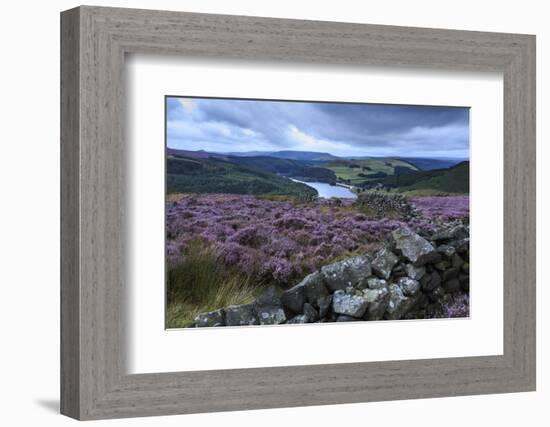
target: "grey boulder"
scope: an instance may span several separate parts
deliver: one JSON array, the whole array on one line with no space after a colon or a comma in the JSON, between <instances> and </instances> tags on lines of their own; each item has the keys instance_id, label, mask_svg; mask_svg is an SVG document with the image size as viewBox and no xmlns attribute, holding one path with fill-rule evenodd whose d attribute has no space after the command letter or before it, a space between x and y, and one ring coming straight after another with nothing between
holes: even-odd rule
<instances>
[{"instance_id":1,"label":"grey boulder","mask_svg":"<svg viewBox=\"0 0 550 427\"><path fill-rule=\"evenodd\" d=\"M363 292L364 297L368 303L368 307L365 316L366 320L378 320L382 319L385 312L388 306L389 300L389 290L387 286L376 289L368 289Z\"/></svg>"},{"instance_id":2,"label":"grey boulder","mask_svg":"<svg viewBox=\"0 0 550 427\"><path fill-rule=\"evenodd\" d=\"M451 240L452 238L451 229L449 228L441 228L432 233L431 240L438 242L440 241L444 241Z\"/></svg>"},{"instance_id":3,"label":"grey boulder","mask_svg":"<svg viewBox=\"0 0 550 427\"><path fill-rule=\"evenodd\" d=\"M196 316L194 320L195 327L204 327L221 326L225 326L225 313L223 309L202 313Z\"/></svg>"},{"instance_id":4,"label":"grey boulder","mask_svg":"<svg viewBox=\"0 0 550 427\"><path fill-rule=\"evenodd\" d=\"M367 280L367 287L370 289L377 289L384 288L388 286L388 282L387 282L383 279L379 279L376 277L371 277L371 278Z\"/></svg>"},{"instance_id":5,"label":"grey boulder","mask_svg":"<svg viewBox=\"0 0 550 427\"><path fill-rule=\"evenodd\" d=\"M332 302L332 294L327 296L319 299L318 302L319 312L319 316L320 318L324 318L329 312Z\"/></svg>"},{"instance_id":6,"label":"grey boulder","mask_svg":"<svg viewBox=\"0 0 550 427\"><path fill-rule=\"evenodd\" d=\"M300 313L306 300L305 289L303 285L299 284L283 292L280 298L282 305L290 310L295 313Z\"/></svg>"},{"instance_id":7,"label":"grey boulder","mask_svg":"<svg viewBox=\"0 0 550 427\"><path fill-rule=\"evenodd\" d=\"M383 279L387 279L390 277L393 267L399 262L399 258L392 252L389 249L385 248L378 252L375 258L372 262L372 269L376 275Z\"/></svg>"},{"instance_id":8,"label":"grey boulder","mask_svg":"<svg viewBox=\"0 0 550 427\"><path fill-rule=\"evenodd\" d=\"M389 300L385 315L385 318L389 320L397 320L403 318L407 312L409 312L414 306L416 302L416 298L414 296L408 297L405 295L401 287L396 284L391 284L389 287Z\"/></svg>"},{"instance_id":9,"label":"grey boulder","mask_svg":"<svg viewBox=\"0 0 550 427\"><path fill-rule=\"evenodd\" d=\"M347 293L342 290L337 290L333 295L332 303L333 307L333 310L335 313L345 315L357 318L361 318L365 313L368 306L368 302L363 296Z\"/></svg>"},{"instance_id":10,"label":"grey boulder","mask_svg":"<svg viewBox=\"0 0 550 427\"><path fill-rule=\"evenodd\" d=\"M469 237L469 229L464 225L457 225L453 227L448 227L442 228L433 233L431 238L435 241L439 241L458 240L463 239Z\"/></svg>"},{"instance_id":11,"label":"grey boulder","mask_svg":"<svg viewBox=\"0 0 550 427\"><path fill-rule=\"evenodd\" d=\"M305 303L303 308L304 312L295 316L288 320L287 324L299 324L312 323L319 320L317 312L313 306L308 303Z\"/></svg>"},{"instance_id":12,"label":"grey boulder","mask_svg":"<svg viewBox=\"0 0 550 427\"><path fill-rule=\"evenodd\" d=\"M331 264L327 265L321 268L321 273L325 284L332 292L343 289L350 286L356 286L367 279L372 273L371 264L369 260L366 256L356 256Z\"/></svg>"},{"instance_id":13,"label":"grey boulder","mask_svg":"<svg viewBox=\"0 0 550 427\"><path fill-rule=\"evenodd\" d=\"M411 278L411 279L418 280L422 279L426 272L426 268L424 266L418 267L417 267L412 264L407 264L405 268L407 276Z\"/></svg>"},{"instance_id":14,"label":"grey boulder","mask_svg":"<svg viewBox=\"0 0 550 427\"><path fill-rule=\"evenodd\" d=\"M256 305L267 306L279 306L281 303L280 299L279 292L276 287L272 285L267 288L256 300Z\"/></svg>"},{"instance_id":15,"label":"grey boulder","mask_svg":"<svg viewBox=\"0 0 550 427\"><path fill-rule=\"evenodd\" d=\"M314 322L318 320L319 318L317 310L310 304L309 303L305 303L303 309L303 314L306 316L308 323Z\"/></svg>"},{"instance_id":16,"label":"grey boulder","mask_svg":"<svg viewBox=\"0 0 550 427\"><path fill-rule=\"evenodd\" d=\"M299 314L290 319L287 323L288 324L303 324L308 323L308 319L307 316L303 314Z\"/></svg>"},{"instance_id":17,"label":"grey boulder","mask_svg":"<svg viewBox=\"0 0 550 427\"><path fill-rule=\"evenodd\" d=\"M387 287L387 282L386 280L373 277L374 278L369 278L367 281L367 287L370 289L377 289L385 287Z\"/></svg>"},{"instance_id":18,"label":"grey boulder","mask_svg":"<svg viewBox=\"0 0 550 427\"><path fill-rule=\"evenodd\" d=\"M226 326L232 326L257 325L259 324L259 320L254 307L254 304L245 304L243 305L232 305L225 308L226 318Z\"/></svg>"},{"instance_id":19,"label":"grey boulder","mask_svg":"<svg viewBox=\"0 0 550 427\"><path fill-rule=\"evenodd\" d=\"M421 286L423 291L426 292L431 292L441 284L441 278L440 274L436 271L434 271L430 274L426 274L421 280Z\"/></svg>"},{"instance_id":20,"label":"grey boulder","mask_svg":"<svg viewBox=\"0 0 550 427\"><path fill-rule=\"evenodd\" d=\"M436 261L440 256L432 244L431 244L425 239L407 228L400 228L392 232L392 238L395 244L395 247L405 258L416 266L420 266L430 262Z\"/></svg>"},{"instance_id":21,"label":"grey boulder","mask_svg":"<svg viewBox=\"0 0 550 427\"><path fill-rule=\"evenodd\" d=\"M259 323L263 325L268 325L281 324L286 322L287 318L285 312L282 307L278 306L257 306L256 311L258 318Z\"/></svg>"},{"instance_id":22,"label":"grey boulder","mask_svg":"<svg viewBox=\"0 0 550 427\"><path fill-rule=\"evenodd\" d=\"M448 243L454 247L455 247L457 253L462 254L467 254L469 250L469 237L466 237L466 238L455 240Z\"/></svg>"},{"instance_id":23,"label":"grey boulder","mask_svg":"<svg viewBox=\"0 0 550 427\"><path fill-rule=\"evenodd\" d=\"M470 234L469 232L469 228L467 226L463 225L457 225L451 229L451 234L453 239L459 239L457 240L468 238Z\"/></svg>"},{"instance_id":24,"label":"grey boulder","mask_svg":"<svg viewBox=\"0 0 550 427\"><path fill-rule=\"evenodd\" d=\"M456 249L452 246L445 244L441 244L443 245L438 246L437 251L448 258L450 258L456 253Z\"/></svg>"},{"instance_id":25,"label":"grey boulder","mask_svg":"<svg viewBox=\"0 0 550 427\"><path fill-rule=\"evenodd\" d=\"M286 322L287 318L284 310L281 306L281 300L279 294L279 292L275 286L270 286L266 291L257 298L254 304L259 323L265 325L280 324Z\"/></svg>"},{"instance_id":26,"label":"grey boulder","mask_svg":"<svg viewBox=\"0 0 550 427\"><path fill-rule=\"evenodd\" d=\"M400 278L397 284L402 290L404 295L407 296L416 295L420 290L420 283L416 280L412 279L408 277L403 277L405 278Z\"/></svg>"},{"instance_id":27,"label":"grey boulder","mask_svg":"<svg viewBox=\"0 0 550 427\"><path fill-rule=\"evenodd\" d=\"M313 304L317 304L319 299L326 297L329 293L324 283L324 276L318 271L310 274L303 279L297 286L303 287L305 295L305 301Z\"/></svg>"}]
</instances>

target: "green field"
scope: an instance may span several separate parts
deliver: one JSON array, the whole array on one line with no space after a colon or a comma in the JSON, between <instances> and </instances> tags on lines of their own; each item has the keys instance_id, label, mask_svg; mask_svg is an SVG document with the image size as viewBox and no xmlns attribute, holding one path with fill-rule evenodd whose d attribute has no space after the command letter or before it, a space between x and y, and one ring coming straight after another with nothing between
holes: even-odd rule
<instances>
[{"instance_id":1,"label":"green field","mask_svg":"<svg viewBox=\"0 0 550 427\"><path fill-rule=\"evenodd\" d=\"M402 160L387 158L377 158L375 159L358 159L346 160L342 159L325 163L322 166L331 170L335 173L338 179L343 182L353 185L358 185L372 179L378 179L380 178L368 176L382 172L387 175L393 175L395 172L395 168L405 168L415 172L418 168L410 163Z\"/></svg>"}]
</instances>

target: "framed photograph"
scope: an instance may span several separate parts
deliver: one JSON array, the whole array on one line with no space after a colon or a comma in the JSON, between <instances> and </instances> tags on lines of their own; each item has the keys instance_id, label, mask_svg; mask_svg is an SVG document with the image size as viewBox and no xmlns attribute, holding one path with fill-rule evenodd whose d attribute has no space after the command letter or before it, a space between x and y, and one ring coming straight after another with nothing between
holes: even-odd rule
<instances>
[{"instance_id":1,"label":"framed photograph","mask_svg":"<svg viewBox=\"0 0 550 427\"><path fill-rule=\"evenodd\" d=\"M167 197L166 230L166 328L269 325L413 319L469 317L469 107L456 107L180 97L166 96L166 187Z\"/></svg>"},{"instance_id":2,"label":"framed photograph","mask_svg":"<svg viewBox=\"0 0 550 427\"><path fill-rule=\"evenodd\" d=\"M81 420L329 404L535 390L535 36L528 35L382 26L83 6L61 14L61 232L61 412Z\"/></svg>"}]
</instances>

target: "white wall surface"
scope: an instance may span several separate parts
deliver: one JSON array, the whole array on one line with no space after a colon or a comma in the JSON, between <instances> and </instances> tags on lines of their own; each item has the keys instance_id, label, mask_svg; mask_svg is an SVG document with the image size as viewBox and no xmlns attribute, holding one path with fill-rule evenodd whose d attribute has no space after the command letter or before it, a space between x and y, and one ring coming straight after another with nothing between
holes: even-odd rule
<instances>
[{"instance_id":1,"label":"white wall surface","mask_svg":"<svg viewBox=\"0 0 550 427\"><path fill-rule=\"evenodd\" d=\"M75 422L58 414L59 352L59 20L59 11L76 6L78 1L8 1L2 4L0 86L0 191L0 323L1 327L0 424L7 426L39 425L44 427L68 425ZM358 404L108 421L103 423L118 426L219 426L271 426L292 425L340 426L349 425L466 426L484 423L501 426L550 426L550 371L546 361L550 342L548 300L550 293L545 287L548 275L542 273L549 251L545 239L550 237L544 219L550 215L548 194L549 168L543 166L549 161L549 126L545 119L550 116L548 85L550 73L550 30L546 2L533 0L513 1L471 1L448 2L427 0L373 1L341 0L333 2L316 0L255 0L196 0L118 1L94 1L98 5L233 14L476 30L528 33L537 35L538 113L538 248L538 392L530 393Z\"/></svg>"}]
</instances>

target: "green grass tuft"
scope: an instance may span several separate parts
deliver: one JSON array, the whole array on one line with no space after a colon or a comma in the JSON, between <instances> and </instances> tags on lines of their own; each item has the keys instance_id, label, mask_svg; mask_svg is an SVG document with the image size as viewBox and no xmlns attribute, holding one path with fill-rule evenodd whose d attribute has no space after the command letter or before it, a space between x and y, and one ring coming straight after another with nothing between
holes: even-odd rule
<instances>
[{"instance_id":1,"label":"green grass tuft","mask_svg":"<svg viewBox=\"0 0 550 427\"><path fill-rule=\"evenodd\" d=\"M235 271L228 270L219 263L212 248L204 246L199 240L190 244L182 262L178 265L169 269L167 277L167 295L166 328L181 328L190 326L197 314L218 309L233 304L244 304L252 302L259 294L264 287L257 284L252 284L249 277Z\"/></svg>"}]
</instances>

